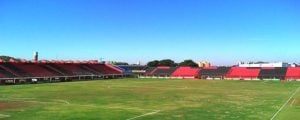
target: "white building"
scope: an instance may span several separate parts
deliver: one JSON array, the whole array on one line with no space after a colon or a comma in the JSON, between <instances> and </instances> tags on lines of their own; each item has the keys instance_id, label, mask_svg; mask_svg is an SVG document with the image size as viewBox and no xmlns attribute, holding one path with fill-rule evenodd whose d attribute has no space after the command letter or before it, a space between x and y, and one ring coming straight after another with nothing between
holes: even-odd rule
<instances>
[{"instance_id":1,"label":"white building","mask_svg":"<svg viewBox=\"0 0 300 120\"><path fill-rule=\"evenodd\" d=\"M206 61L202 61L204 62L197 62L199 68L200 67L210 67L211 65L211 63Z\"/></svg>"},{"instance_id":2,"label":"white building","mask_svg":"<svg viewBox=\"0 0 300 120\"><path fill-rule=\"evenodd\" d=\"M290 65L290 64L282 62L267 63L262 62L258 63L249 63L239 62L238 66L241 67L289 67Z\"/></svg>"}]
</instances>

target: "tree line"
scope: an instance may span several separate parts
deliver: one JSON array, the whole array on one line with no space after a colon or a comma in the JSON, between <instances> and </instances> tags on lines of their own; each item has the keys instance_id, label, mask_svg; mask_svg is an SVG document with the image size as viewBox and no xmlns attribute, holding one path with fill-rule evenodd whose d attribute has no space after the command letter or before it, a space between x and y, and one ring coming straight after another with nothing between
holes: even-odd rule
<instances>
[{"instance_id":1,"label":"tree line","mask_svg":"<svg viewBox=\"0 0 300 120\"><path fill-rule=\"evenodd\" d=\"M0 56L0 60L1 59L5 62L7 62L11 59L13 59L17 61L20 61L18 60L20 59L9 56L6 56L2 55L4 56Z\"/></svg>"},{"instance_id":2,"label":"tree line","mask_svg":"<svg viewBox=\"0 0 300 120\"><path fill-rule=\"evenodd\" d=\"M191 59L185 60L179 63L177 63L174 61L170 59L164 59L162 60L154 60L147 63L147 66L150 67L165 66L171 67L182 66L197 67L198 67L198 64L196 63L192 60ZM125 62L112 62L113 65L131 65Z\"/></svg>"},{"instance_id":3,"label":"tree line","mask_svg":"<svg viewBox=\"0 0 300 120\"><path fill-rule=\"evenodd\" d=\"M185 60L179 63L177 63L170 59L165 59L161 60L154 60L147 63L147 66L150 67L165 66L173 67L180 66L187 66L194 67L198 67L198 64L194 62L195 61L188 59L189 60Z\"/></svg>"}]
</instances>

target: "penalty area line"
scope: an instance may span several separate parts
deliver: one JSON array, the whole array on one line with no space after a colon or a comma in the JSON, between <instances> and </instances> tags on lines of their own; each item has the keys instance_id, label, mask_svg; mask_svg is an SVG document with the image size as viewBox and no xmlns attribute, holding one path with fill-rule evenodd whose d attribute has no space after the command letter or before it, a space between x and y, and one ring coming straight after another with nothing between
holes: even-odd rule
<instances>
[{"instance_id":1,"label":"penalty area line","mask_svg":"<svg viewBox=\"0 0 300 120\"><path fill-rule=\"evenodd\" d=\"M126 119L127 120L132 120L142 117L155 114L159 112L160 112L160 110L156 110L156 111L151 112L140 115L132 118Z\"/></svg>"},{"instance_id":2,"label":"penalty area line","mask_svg":"<svg viewBox=\"0 0 300 120\"><path fill-rule=\"evenodd\" d=\"M293 95L292 93L291 95L287 101L279 108L281 109L277 109L279 110L274 114L270 120L273 120L281 111L289 102L295 95L299 90L300 87L299 87L294 91Z\"/></svg>"},{"instance_id":3,"label":"penalty area line","mask_svg":"<svg viewBox=\"0 0 300 120\"><path fill-rule=\"evenodd\" d=\"M66 100L60 99L44 99L40 100L37 98L0 98L0 100L10 101L14 101L27 102L32 102L44 104L65 104L70 105L71 103ZM47 101L41 101L43 100L49 100Z\"/></svg>"},{"instance_id":4,"label":"penalty area line","mask_svg":"<svg viewBox=\"0 0 300 120\"><path fill-rule=\"evenodd\" d=\"M10 115L2 114L0 114L0 120L2 118L6 118L10 117Z\"/></svg>"}]
</instances>

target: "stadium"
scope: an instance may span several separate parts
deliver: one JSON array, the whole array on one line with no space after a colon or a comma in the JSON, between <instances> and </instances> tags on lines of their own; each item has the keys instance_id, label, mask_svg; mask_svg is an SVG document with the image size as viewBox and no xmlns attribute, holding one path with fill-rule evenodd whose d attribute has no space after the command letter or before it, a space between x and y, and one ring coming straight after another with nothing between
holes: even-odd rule
<instances>
[{"instance_id":1,"label":"stadium","mask_svg":"<svg viewBox=\"0 0 300 120\"><path fill-rule=\"evenodd\" d=\"M293 66L275 63L251 64L241 64L230 67L218 66L197 67L185 66L165 66L149 67L145 65L116 65L108 64L94 60L87 61L39 60L36 52L32 60L18 59L11 58L5 61L0 58L0 79L1 89L0 94L2 95L0 102L0 118L5 119L53 119L54 116L58 119L124 119L128 120L139 119L196 119L200 118L207 119L297 119L300 117L296 114L300 93L298 92L300 83L296 81L300 79L300 67Z\"/></svg>"},{"instance_id":2,"label":"stadium","mask_svg":"<svg viewBox=\"0 0 300 120\"><path fill-rule=\"evenodd\" d=\"M170 66L161 66L153 67L138 65L114 65L102 63L96 60L82 61L78 61L51 60L53 61L45 60L38 60L38 55L36 51L33 58L30 62L24 59L18 60L12 58L5 62L0 58L0 84L12 84L27 83L50 82L56 82L80 80L106 79L131 77L136 78L149 78L182 79L197 79L220 80L269 80L292 81L300 80L300 67L292 66L285 63L244 64L240 64L232 67L214 66L201 67L181 66L174 67Z\"/></svg>"},{"instance_id":3,"label":"stadium","mask_svg":"<svg viewBox=\"0 0 300 120\"><path fill-rule=\"evenodd\" d=\"M0 120L300 120L300 63L299 58L300 22L300 2L295 0L132 0L0 0Z\"/></svg>"}]
</instances>

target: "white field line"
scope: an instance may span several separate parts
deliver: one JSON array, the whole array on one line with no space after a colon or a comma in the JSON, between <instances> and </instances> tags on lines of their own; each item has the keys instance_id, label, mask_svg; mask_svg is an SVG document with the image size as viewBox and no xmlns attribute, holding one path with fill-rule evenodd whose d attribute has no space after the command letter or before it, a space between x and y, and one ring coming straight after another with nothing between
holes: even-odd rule
<instances>
[{"instance_id":1,"label":"white field line","mask_svg":"<svg viewBox=\"0 0 300 120\"><path fill-rule=\"evenodd\" d=\"M11 116L10 115L0 114L0 119L2 118L6 118Z\"/></svg>"},{"instance_id":2,"label":"white field line","mask_svg":"<svg viewBox=\"0 0 300 120\"><path fill-rule=\"evenodd\" d=\"M291 95L287 101L279 108L281 109L277 109L279 110L274 114L270 120L273 120L280 112L289 102L295 95L299 90L300 87L299 87L294 91L293 95L292 93Z\"/></svg>"},{"instance_id":3,"label":"white field line","mask_svg":"<svg viewBox=\"0 0 300 120\"><path fill-rule=\"evenodd\" d=\"M156 110L150 109L146 109L130 107L116 107L118 106L113 107L105 106L89 105L76 104L72 104L69 102L65 100L59 99L43 99L46 100L52 101L54 102L49 102L39 101L35 100L39 98L15 98L11 99L5 98L0 98L0 100L18 101L24 102L28 102L44 104L63 104L77 106L85 107L98 108L115 109L133 110L142 111L158 111ZM1 119L1 115L0 113L0 117Z\"/></svg>"},{"instance_id":4,"label":"white field line","mask_svg":"<svg viewBox=\"0 0 300 120\"><path fill-rule=\"evenodd\" d=\"M294 98L290 105L290 106L294 106L293 105L296 100Z\"/></svg>"},{"instance_id":5,"label":"white field line","mask_svg":"<svg viewBox=\"0 0 300 120\"><path fill-rule=\"evenodd\" d=\"M46 104L63 104L61 103L69 105L70 103L68 101L60 99L46 99L44 100L48 100L51 102L37 101L35 100L39 98L11 98L13 99L5 98L0 98L0 100L16 101L27 102L32 102Z\"/></svg>"},{"instance_id":6,"label":"white field line","mask_svg":"<svg viewBox=\"0 0 300 120\"><path fill-rule=\"evenodd\" d=\"M115 109L119 109L132 110L145 111L156 111L158 110L148 109L135 108L125 107L105 107L97 106L103 108Z\"/></svg>"},{"instance_id":7,"label":"white field line","mask_svg":"<svg viewBox=\"0 0 300 120\"><path fill-rule=\"evenodd\" d=\"M161 111L161 110L146 109L137 108L123 107L108 107L102 106L88 105L82 105L72 104L70 105L74 105L86 107L103 108L116 109L118 109L131 110L135 110L142 111L140 110L145 111L151 111L153 112L149 112L138 116L127 119L125 120L131 120L146 116L155 114Z\"/></svg>"},{"instance_id":8,"label":"white field line","mask_svg":"<svg viewBox=\"0 0 300 120\"><path fill-rule=\"evenodd\" d=\"M68 105L71 104L71 103L66 100L58 99L53 99L51 100L62 102Z\"/></svg>"},{"instance_id":9,"label":"white field line","mask_svg":"<svg viewBox=\"0 0 300 120\"><path fill-rule=\"evenodd\" d=\"M164 90L173 89L198 89L200 88L186 87L179 87L173 86L175 87L171 86L169 86L163 87L165 86L159 87L146 87L142 86L144 87L134 86L127 86L129 87L123 86L109 86L109 88L112 88L123 89L121 88L126 89L139 88L152 89L166 89Z\"/></svg>"},{"instance_id":10,"label":"white field line","mask_svg":"<svg viewBox=\"0 0 300 120\"><path fill-rule=\"evenodd\" d=\"M39 101L35 101L33 100L38 98L14 98L14 100L1 98L0 99L5 100L15 101L19 101L21 100L23 102L31 102L45 104L64 104L78 106L86 107L99 108L117 109L133 110L144 111L153 111L148 113L147 113L131 118L125 120L131 120L146 116L155 114L159 112L160 112L160 110L146 109L137 108L123 107L107 107L103 106L89 105L73 104L72 104L69 102L65 100L57 99L48 99L46 100L56 101L58 102L45 102ZM8 115L0 114L0 119L2 118L6 118L11 116L9 115Z\"/></svg>"},{"instance_id":11,"label":"white field line","mask_svg":"<svg viewBox=\"0 0 300 120\"><path fill-rule=\"evenodd\" d=\"M107 88L152 88L159 89L163 88L172 89L183 89L188 88L187 86L179 87L177 86L179 85L172 85L158 86L154 87L154 86L149 87L141 86L129 86L115 85L101 85L98 87ZM200 88L192 87L188 87L191 89L198 89Z\"/></svg>"},{"instance_id":12,"label":"white field line","mask_svg":"<svg viewBox=\"0 0 300 120\"><path fill-rule=\"evenodd\" d=\"M48 102L36 101L30 100L28 101L21 101L24 102L30 102L35 103L48 104L63 104L59 102Z\"/></svg>"},{"instance_id":13,"label":"white field line","mask_svg":"<svg viewBox=\"0 0 300 120\"><path fill-rule=\"evenodd\" d=\"M150 115L156 114L161 111L159 110L158 110L151 112L147 113L134 117L127 119L125 120L132 120L142 117Z\"/></svg>"},{"instance_id":14,"label":"white field line","mask_svg":"<svg viewBox=\"0 0 300 120\"><path fill-rule=\"evenodd\" d=\"M130 110L145 111L156 111L158 110L148 109L135 108L127 107L115 107L103 106L91 105L87 105L75 104L71 104L69 105L80 106L84 107L99 108L114 109L119 109Z\"/></svg>"}]
</instances>

